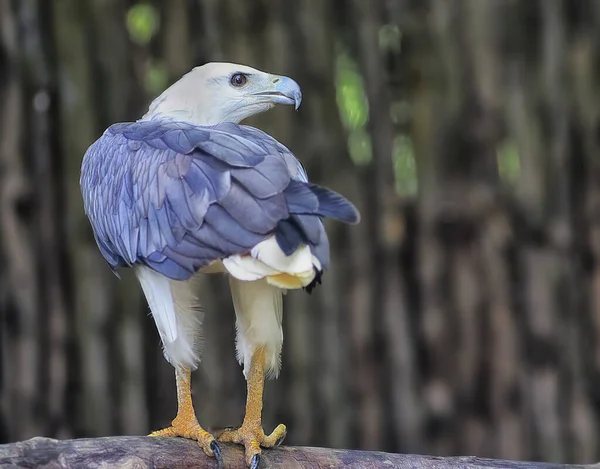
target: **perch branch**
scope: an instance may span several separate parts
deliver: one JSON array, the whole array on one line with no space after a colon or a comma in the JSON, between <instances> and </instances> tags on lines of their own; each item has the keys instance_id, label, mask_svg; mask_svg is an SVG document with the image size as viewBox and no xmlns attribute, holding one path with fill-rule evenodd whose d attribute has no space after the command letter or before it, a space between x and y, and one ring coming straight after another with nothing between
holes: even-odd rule
<instances>
[{"instance_id":1,"label":"perch branch","mask_svg":"<svg viewBox=\"0 0 600 469\"><path fill-rule=\"evenodd\" d=\"M79 469L105 467L131 469L205 469L216 467L214 459L207 457L193 441L175 438L115 437L69 440L57 440L37 437L23 442L0 445L0 469L16 469L38 467L46 469ZM405 469L412 468L453 469L477 468L528 469L591 469L599 466L570 465L485 459L473 457L440 457L307 447L290 447L262 451L261 469L286 468L334 468L341 467L359 469L385 467ZM223 452L225 467L229 469L245 469L242 448L234 445L224 445Z\"/></svg>"}]
</instances>

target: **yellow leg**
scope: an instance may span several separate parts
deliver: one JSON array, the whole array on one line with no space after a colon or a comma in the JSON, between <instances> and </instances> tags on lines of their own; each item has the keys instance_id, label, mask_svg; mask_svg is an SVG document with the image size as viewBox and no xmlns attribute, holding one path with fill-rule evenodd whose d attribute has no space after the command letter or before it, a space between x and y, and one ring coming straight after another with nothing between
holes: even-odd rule
<instances>
[{"instance_id":1,"label":"yellow leg","mask_svg":"<svg viewBox=\"0 0 600 469\"><path fill-rule=\"evenodd\" d=\"M173 437L181 437L195 440L208 456L216 457L219 467L222 467L222 459L220 450L213 436L202 428L199 424L196 417L192 402L191 391L191 371L180 368L176 368L176 377L178 408L177 414L170 427L153 432L148 436Z\"/></svg>"},{"instance_id":2,"label":"yellow leg","mask_svg":"<svg viewBox=\"0 0 600 469\"><path fill-rule=\"evenodd\" d=\"M224 430L218 437L219 442L231 442L245 445L246 462L249 467L253 469L257 468L260 460L261 446L269 448L280 445L287 433L285 425L281 424L277 426L273 432L267 436L262 429L262 416L265 360L265 349L261 346L253 354L247 381L247 397L246 410L242 426L234 430Z\"/></svg>"}]
</instances>

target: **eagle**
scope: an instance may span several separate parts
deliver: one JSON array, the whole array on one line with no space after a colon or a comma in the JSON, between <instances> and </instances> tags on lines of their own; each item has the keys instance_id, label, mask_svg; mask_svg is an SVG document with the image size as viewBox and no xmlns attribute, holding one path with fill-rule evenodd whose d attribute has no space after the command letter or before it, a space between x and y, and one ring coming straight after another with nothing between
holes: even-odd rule
<instances>
[{"instance_id":1,"label":"eagle","mask_svg":"<svg viewBox=\"0 0 600 469\"><path fill-rule=\"evenodd\" d=\"M312 290L329 264L329 244L322 219L328 218L351 224L359 223L358 209L340 194L309 181L302 164L285 146L260 129L239 124L246 118L268 110L278 104L300 106L302 98L300 86L290 78L231 63L208 63L191 70L157 97L140 120L113 124L87 149L82 162L80 184L85 210L100 252L116 275L119 268L132 268L140 284L160 336L165 357L175 369L178 406L177 414L170 427L154 432L151 436L177 436L196 440L205 453L216 458L218 466L222 467L222 452L217 442L233 442L244 446L247 467L258 468L262 449L279 445L286 435L286 427L280 423L269 436L263 432L261 419L265 378L276 378L281 367L283 294L290 289ZM202 274L227 274L236 318L236 350L247 384L247 402L242 426L213 435L200 426L194 412L191 395L191 374L199 365L202 321L201 294L197 280Z\"/></svg>"}]
</instances>

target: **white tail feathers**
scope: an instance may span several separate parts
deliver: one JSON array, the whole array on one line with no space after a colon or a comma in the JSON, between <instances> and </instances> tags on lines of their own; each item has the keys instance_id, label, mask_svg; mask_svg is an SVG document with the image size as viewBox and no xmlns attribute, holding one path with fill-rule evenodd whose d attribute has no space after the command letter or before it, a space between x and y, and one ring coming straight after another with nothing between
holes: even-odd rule
<instances>
[{"instance_id":1,"label":"white tail feathers","mask_svg":"<svg viewBox=\"0 0 600 469\"><path fill-rule=\"evenodd\" d=\"M251 250L249 255L236 255L223 259L223 264L229 273L238 280L249 281L255 281L265 278L269 284L284 289L298 289L309 285L315 277L315 268L321 271L321 264L312 254L309 246L303 245L290 255L286 256L277 243L275 236L271 236L257 245Z\"/></svg>"}]
</instances>

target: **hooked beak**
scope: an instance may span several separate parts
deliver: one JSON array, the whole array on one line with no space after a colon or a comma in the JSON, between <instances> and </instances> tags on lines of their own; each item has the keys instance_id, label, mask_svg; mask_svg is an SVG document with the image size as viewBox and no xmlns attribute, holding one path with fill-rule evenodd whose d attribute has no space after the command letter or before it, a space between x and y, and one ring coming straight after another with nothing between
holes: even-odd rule
<instances>
[{"instance_id":1,"label":"hooked beak","mask_svg":"<svg viewBox=\"0 0 600 469\"><path fill-rule=\"evenodd\" d=\"M269 100L277 104L294 105L296 111L299 108L302 100L302 95L300 87L297 82L288 77L271 75L270 80L270 85L268 90L267 90L252 94L255 96L265 96L269 98Z\"/></svg>"}]
</instances>

